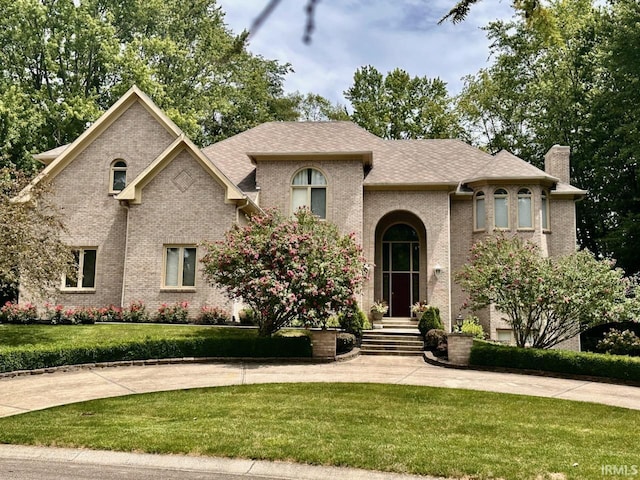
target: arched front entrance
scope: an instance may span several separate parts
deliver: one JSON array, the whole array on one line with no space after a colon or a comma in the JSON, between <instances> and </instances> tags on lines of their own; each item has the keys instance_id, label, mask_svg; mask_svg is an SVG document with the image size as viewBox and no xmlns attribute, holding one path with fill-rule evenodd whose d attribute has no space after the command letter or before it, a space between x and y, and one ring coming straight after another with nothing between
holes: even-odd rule
<instances>
[{"instance_id":1,"label":"arched front entrance","mask_svg":"<svg viewBox=\"0 0 640 480\"><path fill-rule=\"evenodd\" d=\"M389 304L389 315L393 317L409 317L411 313L411 305L419 300L420 245L418 234L412 226L405 224L397 224L385 229L382 240L382 265L383 287L383 299Z\"/></svg>"},{"instance_id":2,"label":"arched front entrance","mask_svg":"<svg viewBox=\"0 0 640 480\"><path fill-rule=\"evenodd\" d=\"M422 222L415 214L405 211L395 211L384 216L377 224L375 238L375 298L385 300L389 306L388 317L411 317L411 304L426 300L426 265L427 261L426 248L426 231Z\"/></svg>"}]
</instances>

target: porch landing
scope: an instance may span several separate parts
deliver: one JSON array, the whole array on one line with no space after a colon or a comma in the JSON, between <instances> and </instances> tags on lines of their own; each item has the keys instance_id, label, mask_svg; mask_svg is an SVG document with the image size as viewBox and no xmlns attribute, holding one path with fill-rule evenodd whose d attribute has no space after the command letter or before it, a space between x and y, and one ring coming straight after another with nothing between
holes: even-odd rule
<instances>
[{"instance_id":1,"label":"porch landing","mask_svg":"<svg viewBox=\"0 0 640 480\"><path fill-rule=\"evenodd\" d=\"M371 330L364 331L361 346L361 354L366 355L422 355L423 349L423 341L417 327L418 323L417 319L397 317L384 317L382 321L382 328L375 328Z\"/></svg>"}]
</instances>

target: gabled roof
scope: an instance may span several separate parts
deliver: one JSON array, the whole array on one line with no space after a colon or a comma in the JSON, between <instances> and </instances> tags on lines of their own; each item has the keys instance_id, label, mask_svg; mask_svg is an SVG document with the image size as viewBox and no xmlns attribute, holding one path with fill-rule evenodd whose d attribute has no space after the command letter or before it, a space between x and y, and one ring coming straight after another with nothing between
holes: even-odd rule
<instances>
[{"instance_id":1,"label":"gabled roof","mask_svg":"<svg viewBox=\"0 0 640 480\"><path fill-rule=\"evenodd\" d=\"M559 182L559 179L552 176L505 150L501 150L484 165L461 181L465 184L483 181L494 181L498 180L513 181L545 181L551 184Z\"/></svg>"},{"instance_id":2,"label":"gabled roof","mask_svg":"<svg viewBox=\"0 0 640 480\"><path fill-rule=\"evenodd\" d=\"M225 203L237 203L244 202L243 206L247 206L250 210L257 211L261 209L244 194L240 190L233 182L210 161L191 140L190 140L182 134L170 145L121 192L115 198L118 200L126 200L133 204L138 204L142 203L142 194L144 187L178 156L181 152L186 150L200 165L204 170L224 188L225 192Z\"/></svg>"},{"instance_id":3,"label":"gabled roof","mask_svg":"<svg viewBox=\"0 0 640 480\"><path fill-rule=\"evenodd\" d=\"M37 160L46 165L50 163L63 153L69 146L71 144L66 144L61 146L60 146L50 150L33 155L33 158Z\"/></svg>"},{"instance_id":4,"label":"gabled roof","mask_svg":"<svg viewBox=\"0 0 640 480\"><path fill-rule=\"evenodd\" d=\"M121 116L134 102L138 102L169 132L175 137L179 137L182 133L178 126L164 114L160 108L155 105L151 99L136 86L133 86L97 120L71 144L39 154L50 158L59 148L63 151L44 169L32 181L18 196L18 198L28 197L30 189L45 178L52 180L59 173L80 153Z\"/></svg>"}]
</instances>

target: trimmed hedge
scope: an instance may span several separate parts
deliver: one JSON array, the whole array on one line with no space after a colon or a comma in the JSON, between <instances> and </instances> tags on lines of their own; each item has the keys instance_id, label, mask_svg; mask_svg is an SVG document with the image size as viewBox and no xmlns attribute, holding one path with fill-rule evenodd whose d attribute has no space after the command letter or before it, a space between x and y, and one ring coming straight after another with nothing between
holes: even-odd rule
<instances>
[{"instance_id":1,"label":"trimmed hedge","mask_svg":"<svg viewBox=\"0 0 640 480\"><path fill-rule=\"evenodd\" d=\"M147 340L143 342L131 342L83 347L55 348L29 345L18 348L0 350L0 373L22 370L29 370L60 366L90 363L188 357L245 357L262 358L275 357L312 357L311 344L309 336L287 337L273 337L237 338L189 338L170 340Z\"/></svg>"},{"instance_id":2,"label":"trimmed hedge","mask_svg":"<svg viewBox=\"0 0 640 480\"><path fill-rule=\"evenodd\" d=\"M493 366L509 368L534 370L579 375L605 377L640 382L640 359L633 357L549 349L520 348L511 346L498 345L476 340L471 351L470 364L480 366Z\"/></svg>"}]
</instances>

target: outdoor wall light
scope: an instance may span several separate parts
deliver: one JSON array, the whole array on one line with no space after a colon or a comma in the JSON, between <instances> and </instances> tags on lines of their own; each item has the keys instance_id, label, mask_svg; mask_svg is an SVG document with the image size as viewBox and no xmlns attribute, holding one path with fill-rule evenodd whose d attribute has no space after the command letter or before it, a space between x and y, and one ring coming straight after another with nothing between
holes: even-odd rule
<instances>
[{"instance_id":1,"label":"outdoor wall light","mask_svg":"<svg viewBox=\"0 0 640 480\"><path fill-rule=\"evenodd\" d=\"M440 264L436 264L433 269L436 276L438 276L442 273L443 269Z\"/></svg>"}]
</instances>

